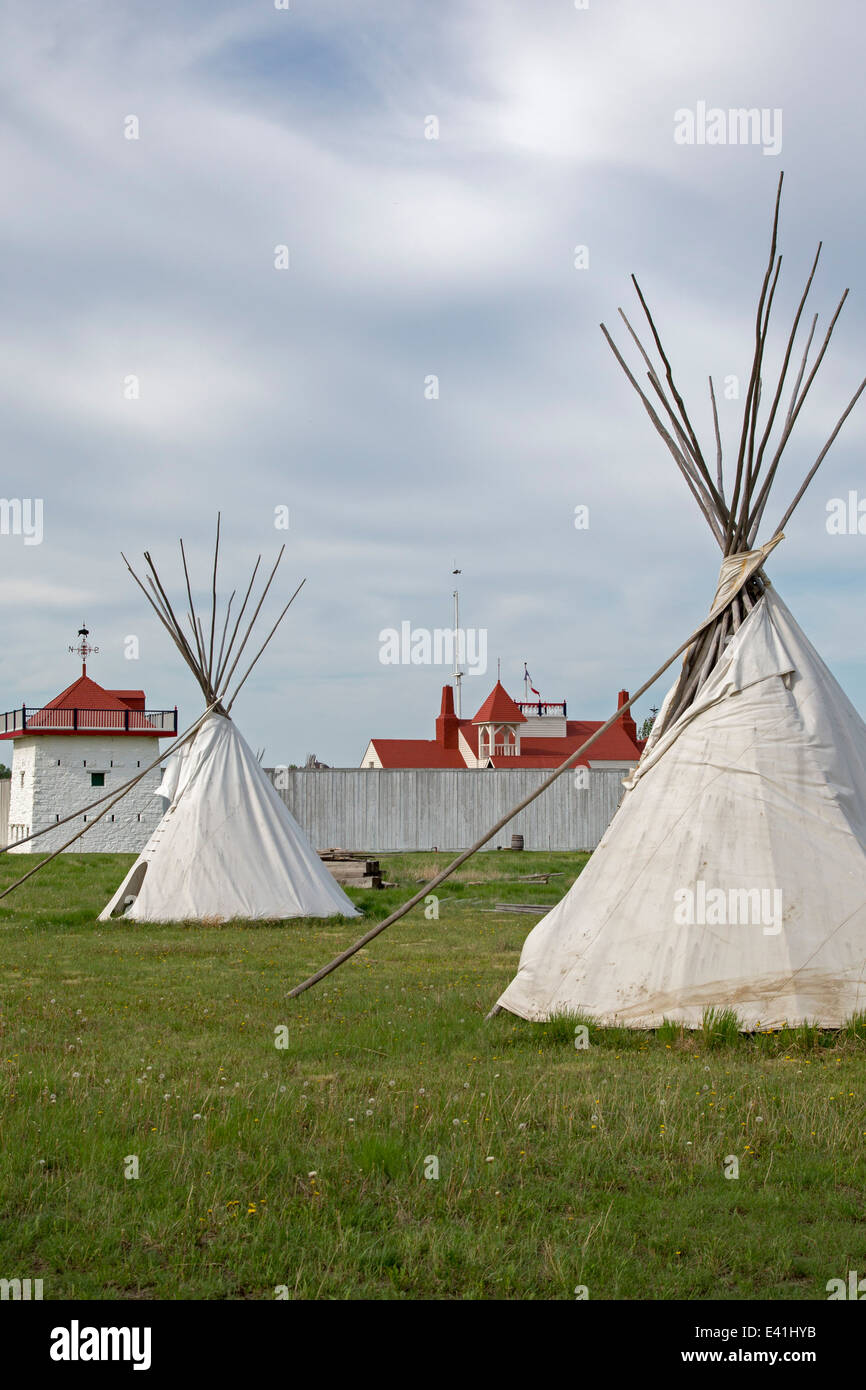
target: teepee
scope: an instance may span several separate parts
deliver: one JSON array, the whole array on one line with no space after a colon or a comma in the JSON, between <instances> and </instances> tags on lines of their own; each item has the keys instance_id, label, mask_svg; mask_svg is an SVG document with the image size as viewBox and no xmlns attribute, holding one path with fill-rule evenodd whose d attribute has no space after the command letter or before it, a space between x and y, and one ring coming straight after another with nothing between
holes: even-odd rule
<instances>
[{"instance_id":1,"label":"teepee","mask_svg":"<svg viewBox=\"0 0 866 1390\"><path fill-rule=\"evenodd\" d=\"M820 255L820 244L785 345L777 384L761 419L762 365L781 259L776 253L781 180L779 181L769 260L758 303L754 354L733 477L725 476L713 380L709 381L716 450L715 470L708 466L640 287L632 277L661 366L657 365L620 309L622 320L645 365L650 391L641 386L603 324L604 336L678 465L722 551L722 569L709 620L690 645L608 831L568 894L538 923L525 942L517 974L495 1006L535 1021L566 1013L591 1016L604 1026L656 1027L666 1019L698 1027L707 1009L732 1010L747 1031L809 1021L833 1028L866 1007L866 726L771 584L763 565L866 384L862 381L768 542L758 546L757 536L783 451L815 378L848 291L843 295L812 364L808 363L818 316L813 319L785 414L778 413L801 318Z\"/></svg>"},{"instance_id":2,"label":"teepee","mask_svg":"<svg viewBox=\"0 0 866 1390\"><path fill-rule=\"evenodd\" d=\"M209 633L194 610L188 569L182 540L181 551L189 608L190 641L176 616L149 553L145 553L149 590L122 557L199 684L208 707L192 732L169 758L159 791L170 803L153 835L99 917L104 921L119 915L137 921L264 919L360 915L352 903L328 872L230 717L232 704L301 587L290 598L231 694L232 680L283 555L283 546L242 636L240 630L261 559L257 562L230 634L229 627L234 593L229 597L217 649L217 571L219 551L219 516L214 557Z\"/></svg>"}]
</instances>

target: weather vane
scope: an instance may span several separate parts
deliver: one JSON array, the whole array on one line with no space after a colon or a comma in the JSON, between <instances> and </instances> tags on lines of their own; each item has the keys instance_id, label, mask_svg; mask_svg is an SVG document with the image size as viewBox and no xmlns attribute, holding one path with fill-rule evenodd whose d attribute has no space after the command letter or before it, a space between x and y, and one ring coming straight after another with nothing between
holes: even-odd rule
<instances>
[{"instance_id":1,"label":"weather vane","mask_svg":"<svg viewBox=\"0 0 866 1390\"><path fill-rule=\"evenodd\" d=\"M81 657L82 663L82 675L86 674L86 661L89 655L99 653L99 647L88 643L89 631L83 622L81 627L78 631L79 643L75 646L69 644L68 649L69 654L76 653Z\"/></svg>"}]
</instances>

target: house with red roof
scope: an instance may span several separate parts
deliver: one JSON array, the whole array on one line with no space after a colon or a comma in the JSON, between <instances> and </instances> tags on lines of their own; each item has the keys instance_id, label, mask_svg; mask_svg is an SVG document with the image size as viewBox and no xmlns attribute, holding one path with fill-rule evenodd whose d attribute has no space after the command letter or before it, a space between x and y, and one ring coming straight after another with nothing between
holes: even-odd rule
<instances>
[{"instance_id":1,"label":"house with red roof","mask_svg":"<svg viewBox=\"0 0 866 1390\"><path fill-rule=\"evenodd\" d=\"M567 719L566 702L514 701L499 680L472 719L461 719L455 714L453 687L445 684L432 740L372 738L367 746L361 765L365 768L556 768L606 722ZM621 768L624 772L636 765L643 748L643 741L638 738L636 725L629 710L625 711L575 765L590 768ZM630 697L624 689L618 695L618 706L621 710Z\"/></svg>"},{"instance_id":2,"label":"house with red roof","mask_svg":"<svg viewBox=\"0 0 866 1390\"><path fill-rule=\"evenodd\" d=\"M163 801L156 795L162 776L159 765L159 740L177 734L177 709L147 710L144 690L106 689L87 675L86 656L93 650L87 642L88 630L82 627L77 651L82 655L82 675L57 696L41 706L21 706L0 715L0 739L12 743L10 803L7 839L12 853L44 853L58 848L91 820L95 824L69 848L73 852L140 852L163 816ZM140 780L114 807L107 805L112 793L137 776ZM27 838L37 831L45 831L35 840ZM156 767L140 775L155 759Z\"/></svg>"}]
</instances>

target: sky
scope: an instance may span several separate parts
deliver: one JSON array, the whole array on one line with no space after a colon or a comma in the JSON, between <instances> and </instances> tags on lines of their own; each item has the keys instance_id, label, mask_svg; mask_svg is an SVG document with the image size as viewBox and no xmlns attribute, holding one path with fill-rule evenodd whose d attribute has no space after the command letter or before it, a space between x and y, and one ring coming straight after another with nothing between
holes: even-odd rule
<instances>
[{"instance_id":1,"label":"sky","mask_svg":"<svg viewBox=\"0 0 866 1390\"><path fill-rule=\"evenodd\" d=\"M463 715L475 713L497 677L519 698L525 661L543 699L567 701L571 717L605 719L621 686L635 691L705 616L716 586L720 552L684 483L603 341L601 320L625 343L618 306L637 324L632 271L647 295L705 450L714 452L707 375L716 381L726 454L736 449L777 178L785 170L781 225L783 263L767 357L775 367L818 240L825 243L812 295L821 333L844 288L852 288L824 364L784 459L760 539L768 539L866 369L866 193L861 175L865 105L857 5L851 2L643 0L462 0L452 3L308 0L233 2L18 1L0 18L1 398L5 440L4 498L41 507L41 532L0 534L1 708L50 699L79 674L70 646L83 619L99 649L88 670L105 687L145 689L149 708L179 706L182 728L201 712L201 695L123 565L150 550L168 593L182 600L178 537L186 541L199 609L208 601L216 511L222 512L220 595L244 589L258 553L265 568L287 547L262 615L262 637L301 578L307 581L232 712L268 766L316 756L331 766L357 766L370 737L431 737L447 665L382 664L384 630L449 628L458 582L461 624L486 637L487 667L463 678ZM862 605L866 534L828 534L828 504L865 492L866 397L848 421L767 567L770 577L861 713L866 714ZM705 108L758 108L775 125L764 143L681 143L682 115ZM635 706L638 722L664 694L664 679Z\"/></svg>"}]
</instances>

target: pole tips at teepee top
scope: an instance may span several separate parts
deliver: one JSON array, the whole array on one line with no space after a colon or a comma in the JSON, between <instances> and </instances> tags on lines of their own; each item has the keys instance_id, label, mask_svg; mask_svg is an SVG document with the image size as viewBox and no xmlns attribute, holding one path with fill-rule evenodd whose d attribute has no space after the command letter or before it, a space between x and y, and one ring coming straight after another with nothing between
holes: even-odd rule
<instances>
[{"instance_id":1,"label":"pole tips at teepee top","mask_svg":"<svg viewBox=\"0 0 866 1390\"><path fill-rule=\"evenodd\" d=\"M123 560L197 681L208 705L217 713L228 717L235 698L270 641L306 580L302 580L280 612L254 657L230 693L231 682L274 580L286 547L281 547L269 575L244 627L242 621L250 601L262 556L257 557L242 603L229 633L232 606L237 591L233 590L226 604L221 626L221 638L215 654L219 601L217 587L219 560L221 517L218 511L211 580L210 615L204 626L195 609L184 541L179 541L188 605L186 619L192 636L190 641L161 581L151 554L145 550L144 557L149 572L145 586L123 553Z\"/></svg>"},{"instance_id":2,"label":"pole tips at teepee top","mask_svg":"<svg viewBox=\"0 0 866 1390\"><path fill-rule=\"evenodd\" d=\"M637 277L631 279L650 332L655 358L643 343L621 308L619 314L645 366L648 389L640 384L604 323L600 327L615 357L677 465L721 549L725 558L751 555L783 454L821 364L849 290L844 290L813 363L809 360L818 315L814 315L785 413L779 412L805 305L811 289L821 252L820 241L788 334L772 395L763 390L763 371L772 309L783 259L777 252L783 173L777 183L769 250L755 314L754 345L735 462L726 479L717 403L711 376L709 381L716 457L712 472L675 380L670 360ZM762 594L765 580L759 567L719 613L716 627L703 633L685 659L679 693L669 707L667 719L671 724L702 687L731 637L735 634ZM772 535L780 536L866 385L865 377L851 398Z\"/></svg>"}]
</instances>

